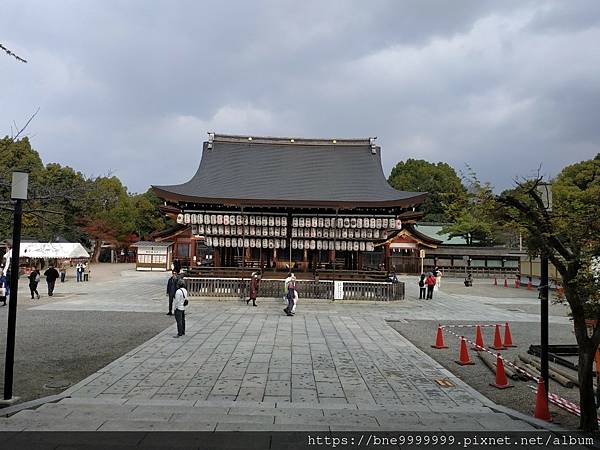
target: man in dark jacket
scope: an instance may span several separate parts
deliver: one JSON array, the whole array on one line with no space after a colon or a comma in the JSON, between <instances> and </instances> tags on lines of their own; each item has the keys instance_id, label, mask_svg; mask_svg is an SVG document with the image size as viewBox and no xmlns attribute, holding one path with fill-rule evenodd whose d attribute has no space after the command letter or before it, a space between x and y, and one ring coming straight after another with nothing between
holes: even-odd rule
<instances>
[{"instance_id":1,"label":"man in dark jacket","mask_svg":"<svg viewBox=\"0 0 600 450\"><path fill-rule=\"evenodd\" d=\"M167 285L167 290L166 292L169 298L169 310L167 315L172 315L173 302L177 288L178 276L177 272L173 269L172 275L169 279Z\"/></svg>"},{"instance_id":2,"label":"man in dark jacket","mask_svg":"<svg viewBox=\"0 0 600 450\"><path fill-rule=\"evenodd\" d=\"M53 293L55 285L56 280L59 278L59 273L54 267L51 263L49 267L44 273L44 275L46 278L47 283L48 287L48 295L53 297Z\"/></svg>"}]
</instances>

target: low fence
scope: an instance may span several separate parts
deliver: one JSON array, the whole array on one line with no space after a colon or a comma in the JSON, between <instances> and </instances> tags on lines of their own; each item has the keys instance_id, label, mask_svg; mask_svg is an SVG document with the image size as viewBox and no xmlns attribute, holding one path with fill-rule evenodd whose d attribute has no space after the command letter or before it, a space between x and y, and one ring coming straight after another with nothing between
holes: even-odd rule
<instances>
[{"instance_id":1,"label":"low fence","mask_svg":"<svg viewBox=\"0 0 600 450\"><path fill-rule=\"evenodd\" d=\"M230 278L213 278L185 277L189 295L195 297L232 298L248 298L250 285L250 279ZM341 292L343 300L395 301L404 299L405 293L404 283L343 281L338 283L338 292ZM325 280L296 280L296 287L300 297L315 299L330 300L334 298L334 282ZM286 294L283 281L281 280L264 279L260 281L258 293L259 297L279 298Z\"/></svg>"}]
</instances>

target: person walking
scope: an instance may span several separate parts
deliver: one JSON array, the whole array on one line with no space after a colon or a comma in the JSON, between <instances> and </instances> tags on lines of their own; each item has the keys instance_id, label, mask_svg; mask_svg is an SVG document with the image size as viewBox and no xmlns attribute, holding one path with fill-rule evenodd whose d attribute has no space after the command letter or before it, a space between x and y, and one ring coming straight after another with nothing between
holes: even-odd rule
<instances>
[{"instance_id":1,"label":"person walking","mask_svg":"<svg viewBox=\"0 0 600 450\"><path fill-rule=\"evenodd\" d=\"M296 279L293 273L290 273L284 282L286 282L287 294L286 299L287 297L288 304L284 310L285 313L289 316L293 315L292 311L294 306L294 302L296 286Z\"/></svg>"},{"instance_id":2,"label":"person walking","mask_svg":"<svg viewBox=\"0 0 600 450\"><path fill-rule=\"evenodd\" d=\"M76 268L76 282L78 282L82 281L82 276L81 263L77 263Z\"/></svg>"},{"instance_id":3,"label":"person walking","mask_svg":"<svg viewBox=\"0 0 600 450\"><path fill-rule=\"evenodd\" d=\"M437 270L435 275L436 279L436 283L435 288L436 291L440 289L441 288L441 284L442 276L443 275L442 270L436 267Z\"/></svg>"},{"instance_id":4,"label":"person walking","mask_svg":"<svg viewBox=\"0 0 600 450\"><path fill-rule=\"evenodd\" d=\"M168 313L165 315L173 315L172 310L173 312L173 303L176 291L177 291L177 283L179 279L177 272L173 270L172 275L168 280L166 292L168 296L169 302Z\"/></svg>"},{"instance_id":5,"label":"person walking","mask_svg":"<svg viewBox=\"0 0 600 450\"><path fill-rule=\"evenodd\" d=\"M54 268L53 264L50 264L49 268L43 273L46 278L48 289L48 294L49 296L53 296L55 285L56 280L59 278L59 272Z\"/></svg>"},{"instance_id":6,"label":"person walking","mask_svg":"<svg viewBox=\"0 0 600 450\"><path fill-rule=\"evenodd\" d=\"M418 282L419 288L419 299L426 299L426 282L425 284L426 274L422 273Z\"/></svg>"},{"instance_id":7,"label":"person walking","mask_svg":"<svg viewBox=\"0 0 600 450\"><path fill-rule=\"evenodd\" d=\"M31 271L28 277L29 281L29 287L31 295L31 299L33 300L35 294L37 297L37 299L40 299L40 296L37 290L37 287L40 280L40 273L37 269L36 267L32 267Z\"/></svg>"},{"instance_id":8,"label":"person walking","mask_svg":"<svg viewBox=\"0 0 600 450\"><path fill-rule=\"evenodd\" d=\"M426 279L427 291L427 295L426 299L432 299L433 297L434 288L436 283L436 278L432 273L428 273L428 275Z\"/></svg>"},{"instance_id":9,"label":"person walking","mask_svg":"<svg viewBox=\"0 0 600 450\"><path fill-rule=\"evenodd\" d=\"M177 326L177 335L173 337L177 338L185 335L185 308L188 303L187 299L188 295L187 289L185 287L186 285L184 280L178 278L177 283L177 289L175 295L174 301L175 313L174 313Z\"/></svg>"},{"instance_id":10,"label":"person walking","mask_svg":"<svg viewBox=\"0 0 600 450\"><path fill-rule=\"evenodd\" d=\"M60 271L60 279L61 283L63 283L65 282L66 274L66 269L65 265L62 265Z\"/></svg>"},{"instance_id":11,"label":"person walking","mask_svg":"<svg viewBox=\"0 0 600 450\"><path fill-rule=\"evenodd\" d=\"M2 306L6 306L7 297L9 297L10 293L10 292L6 276L4 274L3 267L0 267L0 302L2 302Z\"/></svg>"},{"instance_id":12,"label":"person walking","mask_svg":"<svg viewBox=\"0 0 600 450\"><path fill-rule=\"evenodd\" d=\"M258 289L259 282L260 280L257 272L253 272L251 277L249 298L246 302L248 305L251 299L254 307L256 307L257 306L256 301Z\"/></svg>"}]
</instances>

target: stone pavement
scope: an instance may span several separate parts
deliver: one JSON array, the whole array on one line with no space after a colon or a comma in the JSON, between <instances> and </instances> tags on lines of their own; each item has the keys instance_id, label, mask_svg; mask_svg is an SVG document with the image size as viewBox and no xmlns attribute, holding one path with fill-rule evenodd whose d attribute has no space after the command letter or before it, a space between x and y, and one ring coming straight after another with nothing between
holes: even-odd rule
<instances>
[{"instance_id":1,"label":"stone pavement","mask_svg":"<svg viewBox=\"0 0 600 450\"><path fill-rule=\"evenodd\" d=\"M297 315L293 318L283 315L283 303L274 299L260 300L258 309L237 300L223 301L192 300L188 311L186 337L174 339L175 327L171 327L66 391L69 398L0 419L0 430L289 430L514 430L531 430L533 425L505 413L423 353L389 326L387 320L425 319L446 320L534 320L531 314L501 310L492 305L497 300L438 293L436 299L427 303L413 300L417 289L411 278L407 286L408 301L390 304L307 301L299 303ZM163 312L165 303L163 295L165 274L140 274L133 272L84 292L85 286L76 285L61 300L36 307L41 310L139 310ZM449 379L454 387L443 387L435 380ZM536 301L530 298L510 298L511 303ZM552 317L561 323L565 318Z\"/></svg>"}]
</instances>

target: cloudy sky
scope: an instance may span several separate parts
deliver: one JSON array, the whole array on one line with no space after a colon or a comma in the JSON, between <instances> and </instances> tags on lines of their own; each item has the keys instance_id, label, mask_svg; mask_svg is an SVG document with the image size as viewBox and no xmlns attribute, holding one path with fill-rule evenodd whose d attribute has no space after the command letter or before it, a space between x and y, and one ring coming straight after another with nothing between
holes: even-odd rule
<instances>
[{"instance_id":1,"label":"cloudy sky","mask_svg":"<svg viewBox=\"0 0 600 450\"><path fill-rule=\"evenodd\" d=\"M40 111L27 131L45 162L58 162L94 176L113 172L134 192L145 191L149 185L185 182L196 170L207 131L235 134L315 137L379 137L386 175L397 161L411 157L447 162L459 170L470 164L482 178L500 188L511 186L513 177L531 175L541 163L545 174L555 175L564 165L592 157L600 151L600 2L595 0L517 1L456 0L451 2L420 0L360 1L314 0L230 1L56 1L4 0L0 17L0 42L29 61L26 65L2 53L0 59L0 135L9 134L13 121L20 125L39 107Z\"/></svg>"}]
</instances>

